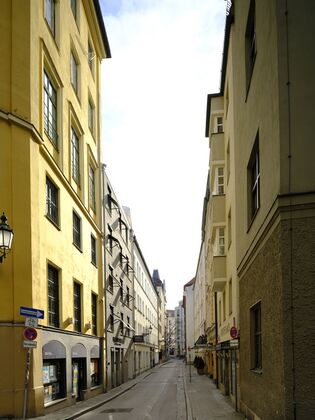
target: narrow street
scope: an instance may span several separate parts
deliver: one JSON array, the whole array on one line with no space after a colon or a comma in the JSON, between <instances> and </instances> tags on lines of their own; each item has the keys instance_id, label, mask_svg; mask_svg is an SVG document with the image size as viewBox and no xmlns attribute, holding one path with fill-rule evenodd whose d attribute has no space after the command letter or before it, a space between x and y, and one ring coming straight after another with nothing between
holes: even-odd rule
<instances>
[{"instance_id":1,"label":"narrow street","mask_svg":"<svg viewBox=\"0 0 315 420\"><path fill-rule=\"evenodd\" d=\"M81 416L75 417L82 419L137 420L189 420L244 419L243 415L235 412L227 397L223 396L215 387L210 379L206 375L199 376L194 367L189 368L182 360L173 359L153 369L131 388L119 396L97 408Z\"/></svg>"},{"instance_id":2,"label":"narrow street","mask_svg":"<svg viewBox=\"0 0 315 420\"><path fill-rule=\"evenodd\" d=\"M163 420L176 419L178 408L181 412L185 403L184 396L182 369L183 362L174 359L156 369L149 371L142 381L138 383L132 388L118 397L98 408L80 417L80 419L94 419L125 420L156 419ZM180 407L177 406L180 400Z\"/></svg>"}]
</instances>

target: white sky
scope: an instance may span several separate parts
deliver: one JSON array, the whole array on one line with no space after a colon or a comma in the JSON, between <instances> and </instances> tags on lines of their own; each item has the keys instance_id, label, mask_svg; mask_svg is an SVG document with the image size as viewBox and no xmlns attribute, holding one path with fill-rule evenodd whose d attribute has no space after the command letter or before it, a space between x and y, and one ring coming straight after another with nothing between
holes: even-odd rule
<instances>
[{"instance_id":1,"label":"white sky","mask_svg":"<svg viewBox=\"0 0 315 420\"><path fill-rule=\"evenodd\" d=\"M172 310L182 298L184 284L193 278L196 272L201 240L201 229L203 198L205 194L209 151L205 131L206 104L207 94L219 91L223 45L226 1L222 0L100 0L112 57L102 63L102 113L103 161L107 166L107 172L120 204L130 207L134 231L151 274L157 267L161 278L166 280L167 308Z\"/></svg>"}]
</instances>

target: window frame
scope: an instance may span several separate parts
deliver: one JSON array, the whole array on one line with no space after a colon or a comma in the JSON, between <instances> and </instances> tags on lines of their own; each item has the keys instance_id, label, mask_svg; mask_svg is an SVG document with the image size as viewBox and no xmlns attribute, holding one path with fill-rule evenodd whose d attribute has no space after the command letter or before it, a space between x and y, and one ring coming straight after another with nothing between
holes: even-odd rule
<instances>
[{"instance_id":1,"label":"window frame","mask_svg":"<svg viewBox=\"0 0 315 420\"><path fill-rule=\"evenodd\" d=\"M248 220L249 228L256 216L261 206L260 193L261 186L260 185L260 160L259 137L259 132L257 132L254 144L252 149L247 168L248 188Z\"/></svg>"},{"instance_id":2,"label":"window frame","mask_svg":"<svg viewBox=\"0 0 315 420\"><path fill-rule=\"evenodd\" d=\"M91 328L92 334L96 336L97 334L97 296L96 294L92 292L91 295Z\"/></svg>"},{"instance_id":3,"label":"window frame","mask_svg":"<svg viewBox=\"0 0 315 420\"><path fill-rule=\"evenodd\" d=\"M77 21L78 5L76 0L70 0L70 7L74 18L77 23Z\"/></svg>"},{"instance_id":4,"label":"window frame","mask_svg":"<svg viewBox=\"0 0 315 420\"><path fill-rule=\"evenodd\" d=\"M223 115L220 115L215 117L216 127L216 132L217 134L222 133L224 133L224 122ZM219 119L221 120L219 123Z\"/></svg>"},{"instance_id":5,"label":"window frame","mask_svg":"<svg viewBox=\"0 0 315 420\"><path fill-rule=\"evenodd\" d=\"M95 133L95 107L93 102L89 97L88 102L88 126L91 133L94 139Z\"/></svg>"},{"instance_id":6,"label":"window frame","mask_svg":"<svg viewBox=\"0 0 315 420\"><path fill-rule=\"evenodd\" d=\"M82 332L82 285L76 281L73 281L73 327L74 331L78 332Z\"/></svg>"},{"instance_id":7,"label":"window frame","mask_svg":"<svg viewBox=\"0 0 315 420\"><path fill-rule=\"evenodd\" d=\"M73 245L81 251L82 251L82 220L81 218L75 210L74 209L72 213L73 215L72 219L73 221ZM78 225L75 224L75 222L78 222Z\"/></svg>"},{"instance_id":8,"label":"window frame","mask_svg":"<svg viewBox=\"0 0 315 420\"><path fill-rule=\"evenodd\" d=\"M257 48L256 25L256 7L255 0L250 0L250 2L247 20L246 26L245 37L245 66L246 88L246 100L248 94L254 69L257 53Z\"/></svg>"},{"instance_id":9,"label":"window frame","mask_svg":"<svg viewBox=\"0 0 315 420\"><path fill-rule=\"evenodd\" d=\"M78 70L79 64L78 59L77 59L75 54L71 48L70 53L70 81L73 88L77 96L78 96L79 86L79 68Z\"/></svg>"},{"instance_id":10,"label":"window frame","mask_svg":"<svg viewBox=\"0 0 315 420\"><path fill-rule=\"evenodd\" d=\"M80 188L81 177L80 174L80 137L77 132L75 128L71 124L70 134L71 132L71 168L72 178L76 183Z\"/></svg>"},{"instance_id":11,"label":"window frame","mask_svg":"<svg viewBox=\"0 0 315 420\"><path fill-rule=\"evenodd\" d=\"M50 141L57 150L58 148L58 99L57 95L58 90L49 73L44 66L43 73L43 111L44 131Z\"/></svg>"},{"instance_id":12,"label":"window frame","mask_svg":"<svg viewBox=\"0 0 315 420\"><path fill-rule=\"evenodd\" d=\"M225 193L225 170L224 166L217 166L215 169L215 195L224 195ZM221 174L219 173L222 169L222 173Z\"/></svg>"},{"instance_id":13,"label":"window frame","mask_svg":"<svg viewBox=\"0 0 315 420\"><path fill-rule=\"evenodd\" d=\"M47 306L48 310L48 325L53 327L60 328L60 310L59 287L59 270L54 266L48 262L47 267L47 296L48 302ZM57 276L55 278L49 277L52 272Z\"/></svg>"},{"instance_id":14,"label":"window frame","mask_svg":"<svg viewBox=\"0 0 315 420\"><path fill-rule=\"evenodd\" d=\"M92 234L91 235L91 263L96 266L97 266L97 241L96 237Z\"/></svg>"},{"instance_id":15,"label":"window frame","mask_svg":"<svg viewBox=\"0 0 315 420\"><path fill-rule=\"evenodd\" d=\"M56 34L56 15L55 0L44 0L44 17L50 30L50 31L54 38L55 38Z\"/></svg>"},{"instance_id":16,"label":"window frame","mask_svg":"<svg viewBox=\"0 0 315 420\"><path fill-rule=\"evenodd\" d=\"M59 189L51 179L49 176L46 176L46 216L55 226L59 228ZM54 189L56 194L55 199L56 197L55 202L52 201L51 192L52 192L52 188ZM51 209L52 205L55 210L56 214L54 217L52 210Z\"/></svg>"},{"instance_id":17,"label":"window frame","mask_svg":"<svg viewBox=\"0 0 315 420\"><path fill-rule=\"evenodd\" d=\"M89 207L94 211L92 212L96 213L96 170L94 166L90 161L89 163L88 175L89 183ZM91 177L91 173L93 173L93 177Z\"/></svg>"}]
</instances>

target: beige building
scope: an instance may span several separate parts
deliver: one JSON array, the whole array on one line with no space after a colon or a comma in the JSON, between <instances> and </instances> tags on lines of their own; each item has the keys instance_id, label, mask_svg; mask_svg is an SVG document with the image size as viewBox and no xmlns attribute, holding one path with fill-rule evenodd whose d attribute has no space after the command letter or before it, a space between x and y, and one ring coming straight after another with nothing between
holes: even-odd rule
<instances>
[{"instance_id":1,"label":"beige building","mask_svg":"<svg viewBox=\"0 0 315 420\"><path fill-rule=\"evenodd\" d=\"M132 257L132 249L133 233L123 207L119 203L118 199L106 173L105 164L102 168L103 201L104 205L103 209L105 246L104 249L104 270L106 286L105 291L105 319L106 341L106 389L111 389L133 378L134 370L134 355L133 346L134 324L134 301L133 278Z\"/></svg>"},{"instance_id":2,"label":"beige building","mask_svg":"<svg viewBox=\"0 0 315 420\"><path fill-rule=\"evenodd\" d=\"M41 415L92 396L103 391L104 348L103 344L104 326L101 213L100 190L100 60L111 56L99 3L91 0L63 1L3 0L1 4L0 23L1 38L0 95L0 134L2 146L0 156L0 210L5 212L15 233L12 252L0 265L0 340L1 344L0 377L0 417L16 417ZM39 319L35 348L30 348L30 343L23 336L26 317L21 316L21 307L34 308L44 312L43 319ZM28 359L30 363L28 391L25 399L24 386Z\"/></svg>"},{"instance_id":3,"label":"beige building","mask_svg":"<svg viewBox=\"0 0 315 420\"><path fill-rule=\"evenodd\" d=\"M211 115L214 102L221 101L220 107L223 112L225 169L229 165L231 192L226 180L225 215L232 215L225 220L225 229L231 224L231 259L226 249L230 239L225 241L226 263L226 285L232 275L232 296L237 293L237 282L233 287L235 258L239 285L239 322L236 308L236 326L240 335L239 365L240 383L240 408L248 417L258 419L309 419L315 417L315 401L312 393L315 383L313 372L315 361L311 350L315 341L313 332L315 295L313 284L315 265L314 259L315 245L313 232L315 227L315 176L313 130L315 87L313 78L315 65L313 50L315 5L310 1L235 0L227 15L222 72L221 89L217 99L211 98ZM225 332L221 330L220 339L226 337ZM223 303L221 299L221 315Z\"/></svg>"},{"instance_id":4,"label":"beige building","mask_svg":"<svg viewBox=\"0 0 315 420\"><path fill-rule=\"evenodd\" d=\"M153 269L152 279L159 297L158 302L158 324L159 336L158 340L159 346L159 361L165 361L167 353L166 350L166 342L165 338L166 324L166 302L167 304L166 293L165 280L161 281L159 273L157 269Z\"/></svg>"},{"instance_id":5,"label":"beige building","mask_svg":"<svg viewBox=\"0 0 315 420\"><path fill-rule=\"evenodd\" d=\"M135 326L134 351L135 357L135 374L137 375L154 366L159 362L159 349L158 342L159 332L158 309L158 303L159 297L155 288L153 281L136 237L134 235L133 242L133 258L134 278L135 314L134 312Z\"/></svg>"}]
</instances>

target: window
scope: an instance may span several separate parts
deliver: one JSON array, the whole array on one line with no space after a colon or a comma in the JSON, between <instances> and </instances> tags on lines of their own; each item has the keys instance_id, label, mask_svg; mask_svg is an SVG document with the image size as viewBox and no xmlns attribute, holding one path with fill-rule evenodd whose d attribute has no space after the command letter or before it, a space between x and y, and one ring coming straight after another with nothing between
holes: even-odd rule
<instances>
[{"instance_id":1,"label":"window","mask_svg":"<svg viewBox=\"0 0 315 420\"><path fill-rule=\"evenodd\" d=\"M77 1L75 0L71 0L71 8L73 15L76 21L77 17Z\"/></svg>"},{"instance_id":2,"label":"window","mask_svg":"<svg viewBox=\"0 0 315 420\"><path fill-rule=\"evenodd\" d=\"M74 56L73 52L71 52L70 57L70 77L71 83L76 93L78 93L78 64Z\"/></svg>"},{"instance_id":3,"label":"window","mask_svg":"<svg viewBox=\"0 0 315 420\"><path fill-rule=\"evenodd\" d=\"M257 52L256 37L255 11L255 0L251 0L249 10L247 21L245 36L245 59L246 81L247 90L248 90L250 83L255 61L256 56Z\"/></svg>"},{"instance_id":4,"label":"window","mask_svg":"<svg viewBox=\"0 0 315 420\"><path fill-rule=\"evenodd\" d=\"M59 328L59 274L58 270L54 267L48 264L48 325Z\"/></svg>"},{"instance_id":5,"label":"window","mask_svg":"<svg viewBox=\"0 0 315 420\"><path fill-rule=\"evenodd\" d=\"M101 380L100 371L99 358L91 358L90 366L91 384L91 388L100 384L100 378Z\"/></svg>"},{"instance_id":6,"label":"window","mask_svg":"<svg viewBox=\"0 0 315 420\"><path fill-rule=\"evenodd\" d=\"M214 255L217 256L221 256L225 255L225 228L223 227L218 227L216 230L216 235L214 247Z\"/></svg>"},{"instance_id":7,"label":"window","mask_svg":"<svg viewBox=\"0 0 315 420\"><path fill-rule=\"evenodd\" d=\"M230 140L228 141L227 150L226 162L227 174L227 183L229 182L230 172L230 163L231 165L230 158Z\"/></svg>"},{"instance_id":8,"label":"window","mask_svg":"<svg viewBox=\"0 0 315 420\"><path fill-rule=\"evenodd\" d=\"M73 212L73 244L79 248L80 250L81 248L81 221L80 217L75 213L77 212Z\"/></svg>"},{"instance_id":9,"label":"window","mask_svg":"<svg viewBox=\"0 0 315 420\"><path fill-rule=\"evenodd\" d=\"M223 195L224 193L224 168L222 167L217 167L216 170L216 182L215 191L216 195Z\"/></svg>"},{"instance_id":10,"label":"window","mask_svg":"<svg viewBox=\"0 0 315 420\"><path fill-rule=\"evenodd\" d=\"M216 132L219 133L223 133L223 118L222 116L218 116L217 118L216 116Z\"/></svg>"},{"instance_id":11,"label":"window","mask_svg":"<svg viewBox=\"0 0 315 420\"><path fill-rule=\"evenodd\" d=\"M93 293L91 295L91 326L92 334L97 335L97 295Z\"/></svg>"},{"instance_id":12,"label":"window","mask_svg":"<svg viewBox=\"0 0 315 420\"><path fill-rule=\"evenodd\" d=\"M107 201L108 209L109 213L112 214L112 193L110 188L108 187L107 197Z\"/></svg>"},{"instance_id":13,"label":"window","mask_svg":"<svg viewBox=\"0 0 315 420\"><path fill-rule=\"evenodd\" d=\"M108 233L107 237L108 245L108 250L111 254L113 250L113 241L112 230L110 226L108 224Z\"/></svg>"},{"instance_id":14,"label":"window","mask_svg":"<svg viewBox=\"0 0 315 420\"><path fill-rule=\"evenodd\" d=\"M44 15L50 29L54 37L55 35L55 1L53 0L45 0L44 9Z\"/></svg>"},{"instance_id":15,"label":"window","mask_svg":"<svg viewBox=\"0 0 315 420\"><path fill-rule=\"evenodd\" d=\"M259 150L259 138L257 133L255 142L250 158L248 166L248 187L249 191L248 193L249 197L248 204L249 219L250 223L255 216L260 206L260 173Z\"/></svg>"},{"instance_id":16,"label":"window","mask_svg":"<svg viewBox=\"0 0 315 420\"><path fill-rule=\"evenodd\" d=\"M74 282L73 285L73 297L74 317L74 330L78 332L81 332L81 285L78 283Z\"/></svg>"},{"instance_id":17,"label":"window","mask_svg":"<svg viewBox=\"0 0 315 420\"><path fill-rule=\"evenodd\" d=\"M250 309L251 331L251 369L262 369L262 341L261 320L261 303L260 301Z\"/></svg>"},{"instance_id":18,"label":"window","mask_svg":"<svg viewBox=\"0 0 315 420\"><path fill-rule=\"evenodd\" d=\"M88 104L88 125L90 130L93 136L94 134L94 107L91 101L89 99Z\"/></svg>"},{"instance_id":19,"label":"window","mask_svg":"<svg viewBox=\"0 0 315 420\"><path fill-rule=\"evenodd\" d=\"M66 396L66 378L65 359L49 360L43 360L42 373L44 389L44 404L45 406L49 404L53 401L60 399Z\"/></svg>"},{"instance_id":20,"label":"window","mask_svg":"<svg viewBox=\"0 0 315 420\"><path fill-rule=\"evenodd\" d=\"M53 222L54 222L57 226L59 217L58 198L58 189L48 177L46 177L46 216Z\"/></svg>"},{"instance_id":21,"label":"window","mask_svg":"<svg viewBox=\"0 0 315 420\"><path fill-rule=\"evenodd\" d=\"M95 172L92 166L90 164L89 166L89 202L90 206L95 213L96 206L95 197Z\"/></svg>"},{"instance_id":22,"label":"window","mask_svg":"<svg viewBox=\"0 0 315 420\"><path fill-rule=\"evenodd\" d=\"M128 307L130 303L130 291L128 286L126 289L126 303Z\"/></svg>"},{"instance_id":23,"label":"window","mask_svg":"<svg viewBox=\"0 0 315 420\"><path fill-rule=\"evenodd\" d=\"M124 280L120 279L120 300L123 301L123 294L124 296L123 289L123 281Z\"/></svg>"},{"instance_id":24,"label":"window","mask_svg":"<svg viewBox=\"0 0 315 420\"><path fill-rule=\"evenodd\" d=\"M79 185L80 183L80 145L79 138L74 129L71 126L71 156L72 172L72 176L75 182Z\"/></svg>"},{"instance_id":25,"label":"window","mask_svg":"<svg viewBox=\"0 0 315 420\"><path fill-rule=\"evenodd\" d=\"M109 321L109 330L113 332L114 330L114 308L111 304L110 306L110 310Z\"/></svg>"},{"instance_id":26,"label":"window","mask_svg":"<svg viewBox=\"0 0 315 420\"><path fill-rule=\"evenodd\" d=\"M45 132L55 147L59 146L58 145L57 126L57 93L55 89L51 80L44 69L44 128Z\"/></svg>"},{"instance_id":27,"label":"window","mask_svg":"<svg viewBox=\"0 0 315 420\"><path fill-rule=\"evenodd\" d=\"M121 322L120 323L120 327L121 331L120 332L122 336L124 333L124 314L122 313L120 313Z\"/></svg>"},{"instance_id":28,"label":"window","mask_svg":"<svg viewBox=\"0 0 315 420\"><path fill-rule=\"evenodd\" d=\"M95 266L96 264L96 239L92 234L91 236L91 261Z\"/></svg>"},{"instance_id":29,"label":"window","mask_svg":"<svg viewBox=\"0 0 315 420\"><path fill-rule=\"evenodd\" d=\"M88 63L91 71L93 74L93 64L95 56L95 53L91 42L89 39L88 44Z\"/></svg>"},{"instance_id":30,"label":"window","mask_svg":"<svg viewBox=\"0 0 315 420\"><path fill-rule=\"evenodd\" d=\"M126 334L129 338L130 334L130 327L129 329L130 323L130 317L127 316L127 324L128 326L126 330Z\"/></svg>"},{"instance_id":31,"label":"window","mask_svg":"<svg viewBox=\"0 0 315 420\"><path fill-rule=\"evenodd\" d=\"M114 283L113 285L114 280L113 269L113 268L109 266L109 270L108 283L108 289L112 294L113 292Z\"/></svg>"}]
</instances>

